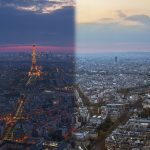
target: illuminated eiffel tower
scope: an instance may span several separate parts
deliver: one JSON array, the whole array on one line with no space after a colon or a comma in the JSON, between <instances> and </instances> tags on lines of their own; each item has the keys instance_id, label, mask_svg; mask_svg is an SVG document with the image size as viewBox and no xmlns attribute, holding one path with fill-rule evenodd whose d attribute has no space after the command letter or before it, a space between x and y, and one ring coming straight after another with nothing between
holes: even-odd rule
<instances>
[{"instance_id":1,"label":"illuminated eiffel tower","mask_svg":"<svg viewBox=\"0 0 150 150\"><path fill-rule=\"evenodd\" d=\"M39 77L41 76L41 72L40 68L36 65L36 47L34 44L32 47L32 65L28 73L29 78L30 77L34 76Z\"/></svg>"}]
</instances>

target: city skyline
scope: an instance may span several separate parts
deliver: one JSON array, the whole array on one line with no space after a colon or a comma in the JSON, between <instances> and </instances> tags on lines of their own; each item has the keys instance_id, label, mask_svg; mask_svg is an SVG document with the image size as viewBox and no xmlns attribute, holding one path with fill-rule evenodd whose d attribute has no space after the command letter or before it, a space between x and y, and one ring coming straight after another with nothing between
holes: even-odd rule
<instances>
[{"instance_id":1,"label":"city skyline","mask_svg":"<svg viewBox=\"0 0 150 150\"><path fill-rule=\"evenodd\" d=\"M150 26L149 1L131 0L122 1L118 0L50 0L0 0L0 70L0 149L11 150L9 149L22 150L113 150L132 149L150 150L150 44Z\"/></svg>"}]
</instances>

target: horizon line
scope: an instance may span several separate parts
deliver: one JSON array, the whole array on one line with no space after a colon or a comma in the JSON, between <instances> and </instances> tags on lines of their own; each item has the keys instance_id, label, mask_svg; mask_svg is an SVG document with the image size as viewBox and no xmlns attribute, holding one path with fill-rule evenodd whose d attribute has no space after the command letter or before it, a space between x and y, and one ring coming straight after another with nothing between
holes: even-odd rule
<instances>
[{"instance_id":1,"label":"horizon line","mask_svg":"<svg viewBox=\"0 0 150 150\"><path fill-rule=\"evenodd\" d=\"M33 44L0 44L0 52L30 52L32 50L32 46ZM59 45L61 46L57 45L43 45L37 44L37 46L34 42L34 45L36 45L37 52L38 51L44 51L59 52L71 52L73 51L74 53L74 48L75 50L74 46L66 45L65 46Z\"/></svg>"}]
</instances>

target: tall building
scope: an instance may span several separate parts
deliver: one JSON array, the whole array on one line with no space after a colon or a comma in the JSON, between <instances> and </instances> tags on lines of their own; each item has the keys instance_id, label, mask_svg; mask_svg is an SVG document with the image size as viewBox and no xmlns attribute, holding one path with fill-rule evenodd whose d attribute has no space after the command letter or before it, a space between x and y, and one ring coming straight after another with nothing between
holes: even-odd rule
<instances>
[{"instance_id":1,"label":"tall building","mask_svg":"<svg viewBox=\"0 0 150 150\"><path fill-rule=\"evenodd\" d=\"M118 57L116 55L115 57L115 63L119 62L118 61Z\"/></svg>"},{"instance_id":2,"label":"tall building","mask_svg":"<svg viewBox=\"0 0 150 150\"><path fill-rule=\"evenodd\" d=\"M30 69L28 73L29 78L30 77L33 76L40 77L41 76L41 72L40 68L36 65L36 47L34 44L32 47L32 64Z\"/></svg>"}]
</instances>

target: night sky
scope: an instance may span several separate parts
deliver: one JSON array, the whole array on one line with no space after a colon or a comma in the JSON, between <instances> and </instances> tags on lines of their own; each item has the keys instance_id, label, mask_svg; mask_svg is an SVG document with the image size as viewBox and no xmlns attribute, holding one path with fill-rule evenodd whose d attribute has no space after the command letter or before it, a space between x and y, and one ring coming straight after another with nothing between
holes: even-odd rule
<instances>
[{"instance_id":1,"label":"night sky","mask_svg":"<svg viewBox=\"0 0 150 150\"><path fill-rule=\"evenodd\" d=\"M28 50L33 43L37 44L41 50L59 50L57 51L73 49L74 43L74 4L73 0L17 0L0 0L0 51L13 50Z\"/></svg>"}]
</instances>

